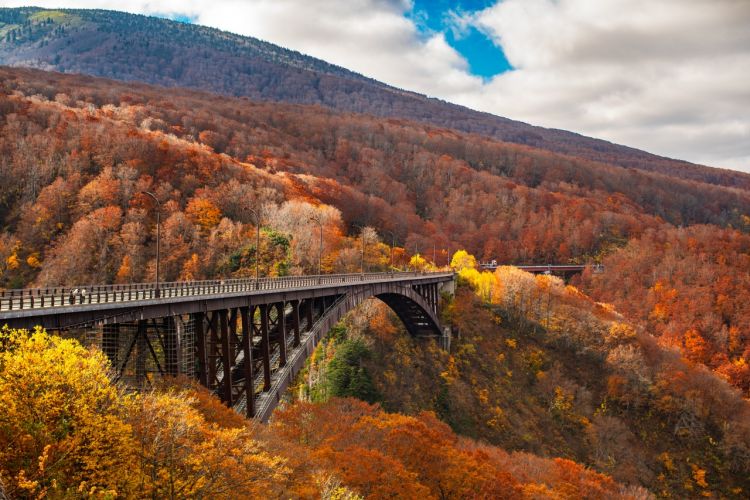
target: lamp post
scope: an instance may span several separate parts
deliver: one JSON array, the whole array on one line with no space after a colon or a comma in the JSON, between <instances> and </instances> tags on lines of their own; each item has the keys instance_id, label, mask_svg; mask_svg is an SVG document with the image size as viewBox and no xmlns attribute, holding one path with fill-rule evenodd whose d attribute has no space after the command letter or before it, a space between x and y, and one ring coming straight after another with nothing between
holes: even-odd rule
<instances>
[{"instance_id":1,"label":"lamp post","mask_svg":"<svg viewBox=\"0 0 750 500\"><path fill-rule=\"evenodd\" d=\"M361 253L361 266L360 272L362 276L364 276L365 264L365 244L366 244L365 240L366 236L365 231L365 226L361 226L355 223L354 227L360 229L361 238L362 242Z\"/></svg>"},{"instance_id":2,"label":"lamp post","mask_svg":"<svg viewBox=\"0 0 750 500\"><path fill-rule=\"evenodd\" d=\"M361 274L364 275L365 263L365 249L366 241L365 243L366 236L364 226L361 231L362 246L361 267Z\"/></svg>"},{"instance_id":3,"label":"lamp post","mask_svg":"<svg viewBox=\"0 0 750 500\"><path fill-rule=\"evenodd\" d=\"M154 193L147 191L140 192L152 198L156 204L157 208L156 219L156 265L155 288L155 297L160 298L160 284L159 286L160 278L160 217L161 207L159 201Z\"/></svg>"},{"instance_id":4,"label":"lamp post","mask_svg":"<svg viewBox=\"0 0 750 500\"><path fill-rule=\"evenodd\" d=\"M394 272L394 249L396 240L395 233L391 231L384 231L391 236L390 255L390 266L391 274L395 273Z\"/></svg>"},{"instance_id":5,"label":"lamp post","mask_svg":"<svg viewBox=\"0 0 750 500\"><path fill-rule=\"evenodd\" d=\"M256 244L255 267L255 288L258 289L259 287L259 272L260 250L260 230L261 222L259 214L257 211L251 208L246 208L253 216L255 220L256 228Z\"/></svg>"},{"instance_id":6,"label":"lamp post","mask_svg":"<svg viewBox=\"0 0 750 500\"><path fill-rule=\"evenodd\" d=\"M318 279L320 283L320 281L322 274L321 268L322 264L323 242L323 227L322 222L319 217L310 217L309 221L312 221L318 224L320 228L320 240L319 244L318 267Z\"/></svg>"}]
</instances>

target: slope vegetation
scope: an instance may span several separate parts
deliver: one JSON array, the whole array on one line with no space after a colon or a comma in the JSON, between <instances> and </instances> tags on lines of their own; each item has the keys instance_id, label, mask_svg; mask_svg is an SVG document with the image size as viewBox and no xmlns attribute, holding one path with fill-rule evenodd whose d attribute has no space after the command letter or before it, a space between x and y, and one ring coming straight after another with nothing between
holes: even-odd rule
<instances>
[{"instance_id":1,"label":"slope vegetation","mask_svg":"<svg viewBox=\"0 0 750 500\"><path fill-rule=\"evenodd\" d=\"M749 192L597 163L415 123L339 113L313 106L259 103L185 90L176 90L23 69L0 69L0 183L0 287L140 281L153 277L155 249L154 210L143 190L156 192L162 204L165 280L252 275L256 258L266 275L311 272L317 267L317 239L308 219L319 216L325 228L323 268L326 272L359 270L360 227L367 227L366 265L370 271L389 267L389 244L395 243L395 266L402 267L419 251L442 266L459 246L481 257L507 263L606 261L606 274L586 277L583 286L601 301L612 302L631 319L647 325L666 344L695 352L689 355L711 367L747 393L748 337L742 278L746 273ZM261 247L256 250L252 208L263 212ZM672 224L689 225L699 223L711 224L681 229Z\"/></svg>"},{"instance_id":2,"label":"slope vegetation","mask_svg":"<svg viewBox=\"0 0 750 500\"><path fill-rule=\"evenodd\" d=\"M428 254L433 246L442 259L459 245L483 257L509 262L575 261L594 257L669 220L679 224L703 222L744 226L750 206L749 192L615 167L408 122L338 114L316 107L262 104L186 91L164 93L162 89L37 71L3 69L2 75L2 127L0 177L5 187L0 202L0 223L19 240L18 257L39 267L67 237L77 222L105 208L115 236L127 223L144 223L147 205L137 194L144 188L158 191L167 211L193 224L182 229L196 234L181 239L197 247L223 221L249 223L246 207L297 199L335 206L341 213L337 229L346 234L354 224L375 226L381 231L392 231L398 245L411 253L421 249ZM192 251L175 252L175 270L166 275L174 279ZM216 274L217 267L209 264L201 274ZM277 227L298 236L300 228ZM109 252L107 264L117 267ZM129 256L142 263L147 256Z\"/></svg>"},{"instance_id":3,"label":"slope vegetation","mask_svg":"<svg viewBox=\"0 0 750 500\"><path fill-rule=\"evenodd\" d=\"M190 87L233 96L244 96L261 100L323 105L337 110L408 119L483 135L506 141L604 163L657 172L677 177L715 184L745 188L750 187L750 175L724 170L712 169L653 155L634 149L560 130L546 129L476 111L392 87L313 58L252 38L239 36L213 29L154 18L102 10L61 10L49 11L33 8L0 9L0 64L88 74L130 81L134 80L168 86Z\"/></svg>"},{"instance_id":4,"label":"slope vegetation","mask_svg":"<svg viewBox=\"0 0 750 500\"><path fill-rule=\"evenodd\" d=\"M141 395L126 394L107 378L108 362L104 353L40 332L0 331L0 402L5 410L0 414L0 493L11 498L70 498L91 497L116 498L205 498L228 499L243 497L320 499L325 498L347 499L396 497L419 498L491 498L514 499L564 496L629 499L634 491L568 460L549 460L523 453L510 453L457 436L431 413L412 417L391 414L355 400L334 400L325 405L298 404L277 414L272 425L262 430L224 406L207 390L177 383Z\"/></svg>"},{"instance_id":5,"label":"slope vegetation","mask_svg":"<svg viewBox=\"0 0 750 500\"><path fill-rule=\"evenodd\" d=\"M610 307L596 302L556 278L529 275L513 268L501 268L493 274L464 269L461 274L466 281L446 307L445 323L452 325L455 335L448 354L430 340L412 340L386 308L375 302L339 327L312 359L296 394L319 402L333 396L348 395L379 402L388 410L416 414L425 410L434 411L458 433L484 440L507 449L575 460L608 474L621 483L645 487L659 496L679 498L708 497L742 498L747 494L750 457L750 404L723 380L672 350L661 347L649 333L639 333Z\"/></svg>"}]
</instances>

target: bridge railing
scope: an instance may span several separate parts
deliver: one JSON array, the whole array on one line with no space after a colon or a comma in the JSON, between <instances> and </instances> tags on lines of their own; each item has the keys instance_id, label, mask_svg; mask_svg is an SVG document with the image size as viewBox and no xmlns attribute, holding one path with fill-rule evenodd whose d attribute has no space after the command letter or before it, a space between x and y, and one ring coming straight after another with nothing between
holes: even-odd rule
<instances>
[{"instance_id":1,"label":"bridge railing","mask_svg":"<svg viewBox=\"0 0 750 500\"><path fill-rule=\"evenodd\" d=\"M172 282L160 282L157 290L156 283L147 283L58 287L23 289L16 289L0 291L0 312L57 307L75 306L185 297L302 288L329 285L440 275L450 275L450 272L380 272L376 273L338 274L294 276L255 279L251 278Z\"/></svg>"}]
</instances>

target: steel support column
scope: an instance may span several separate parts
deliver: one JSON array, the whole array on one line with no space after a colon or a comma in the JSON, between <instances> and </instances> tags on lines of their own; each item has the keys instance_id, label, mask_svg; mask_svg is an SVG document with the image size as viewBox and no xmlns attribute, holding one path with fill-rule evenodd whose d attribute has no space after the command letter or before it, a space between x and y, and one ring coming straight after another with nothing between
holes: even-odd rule
<instances>
[{"instance_id":1,"label":"steel support column","mask_svg":"<svg viewBox=\"0 0 750 500\"><path fill-rule=\"evenodd\" d=\"M218 311L220 328L221 344L221 359L223 376L222 379L222 390L223 394L222 399L228 406L232 406L232 355L230 341L230 337L228 325L228 312L225 308Z\"/></svg>"},{"instance_id":2,"label":"steel support column","mask_svg":"<svg viewBox=\"0 0 750 500\"><path fill-rule=\"evenodd\" d=\"M246 415L251 418L255 416L254 372L253 367L252 345L253 329L253 325L249 316L249 311L248 307L241 307L240 312L242 335L242 345L244 368L244 385L246 400Z\"/></svg>"},{"instance_id":3,"label":"steel support column","mask_svg":"<svg viewBox=\"0 0 750 500\"><path fill-rule=\"evenodd\" d=\"M264 385L262 390L266 391L270 390L271 384L271 375L270 360L271 354L269 332L269 306L263 303L260 307L261 333L261 348L263 359Z\"/></svg>"},{"instance_id":4,"label":"steel support column","mask_svg":"<svg viewBox=\"0 0 750 500\"><path fill-rule=\"evenodd\" d=\"M292 307L292 326L294 338L293 346L296 348L300 345L300 320L299 309L300 301L298 300L291 301Z\"/></svg>"},{"instance_id":5,"label":"steel support column","mask_svg":"<svg viewBox=\"0 0 750 500\"><path fill-rule=\"evenodd\" d=\"M219 359L217 348L219 342L218 335L218 327L217 322L218 316L218 312L215 311L210 314L208 324L208 340L207 344L208 350L207 354L208 378L208 389L214 389L217 385L217 371Z\"/></svg>"},{"instance_id":6,"label":"steel support column","mask_svg":"<svg viewBox=\"0 0 750 500\"><path fill-rule=\"evenodd\" d=\"M178 352L177 331L175 327L174 317L170 317L164 318L163 327L164 350L165 368L166 375L175 376L178 374L178 367L179 363Z\"/></svg>"},{"instance_id":7,"label":"steel support column","mask_svg":"<svg viewBox=\"0 0 750 500\"><path fill-rule=\"evenodd\" d=\"M276 303L277 315L277 337L279 344L279 367L285 366L287 362L286 313L285 302Z\"/></svg>"},{"instance_id":8,"label":"steel support column","mask_svg":"<svg viewBox=\"0 0 750 500\"><path fill-rule=\"evenodd\" d=\"M307 331L312 331L313 323L313 316L314 298L310 298L305 301L306 303L307 328Z\"/></svg>"},{"instance_id":9,"label":"steel support column","mask_svg":"<svg viewBox=\"0 0 750 500\"><path fill-rule=\"evenodd\" d=\"M110 362L111 367L118 367L119 365L118 355L119 351L119 342L120 338L119 331L120 323L114 323L116 324L103 325L102 330L102 350L107 356Z\"/></svg>"},{"instance_id":10,"label":"steel support column","mask_svg":"<svg viewBox=\"0 0 750 500\"><path fill-rule=\"evenodd\" d=\"M146 367L147 345L148 341L147 336L147 331L148 325L146 320L139 320L137 325L136 338L136 368L135 372L137 385L143 385L146 377Z\"/></svg>"},{"instance_id":11,"label":"steel support column","mask_svg":"<svg viewBox=\"0 0 750 500\"><path fill-rule=\"evenodd\" d=\"M206 338L204 326L204 320L205 316L203 312L197 312L192 315L194 326L196 345L197 368L198 378L200 382L204 387L208 387L207 353L206 344Z\"/></svg>"}]
</instances>

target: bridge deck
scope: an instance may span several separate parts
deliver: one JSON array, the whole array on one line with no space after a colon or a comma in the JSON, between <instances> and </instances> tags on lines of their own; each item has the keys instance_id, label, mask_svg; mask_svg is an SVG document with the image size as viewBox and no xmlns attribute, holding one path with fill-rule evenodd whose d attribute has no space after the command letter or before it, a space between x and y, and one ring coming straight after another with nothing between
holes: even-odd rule
<instances>
[{"instance_id":1,"label":"bridge deck","mask_svg":"<svg viewBox=\"0 0 750 500\"><path fill-rule=\"evenodd\" d=\"M532 273L561 273L570 272L574 273L584 271L587 267L591 267L596 272L602 271L603 267L599 264L561 264L533 264L529 265L512 265L512 266L524 271ZM493 270L504 265L505 264L492 263L486 262L488 263L481 263L480 268L488 270Z\"/></svg>"},{"instance_id":2,"label":"bridge deck","mask_svg":"<svg viewBox=\"0 0 750 500\"><path fill-rule=\"evenodd\" d=\"M158 290L155 283L145 283L118 285L100 285L20 289L0 291L0 322L27 319L47 316L70 315L106 317L106 311L115 313L119 310L165 306L175 306L181 303L268 295L275 293L283 293L385 282L396 282L419 281L433 278L444 279L452 276L452 272L423 273L419 272L384 272L380 273L291 276L274 278L213 280L159 283Z\"/></svg>"}]
</instances>

